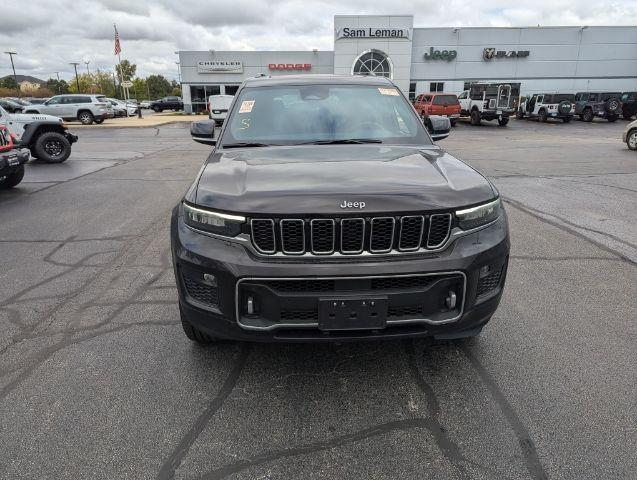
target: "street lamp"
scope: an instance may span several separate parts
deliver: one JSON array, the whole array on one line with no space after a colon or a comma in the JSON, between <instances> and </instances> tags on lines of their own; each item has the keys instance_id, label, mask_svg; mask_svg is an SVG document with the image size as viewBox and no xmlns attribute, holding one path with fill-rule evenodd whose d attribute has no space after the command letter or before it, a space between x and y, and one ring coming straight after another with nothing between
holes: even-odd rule
<instances>
[{"instance_id":1,"label":"street lamp","mask_svg":"<svg viewBox=\"0 0 637 480\"><path fill-rule=\"evenodd\" d=\"M57 71L53 73L55 73L57 78L57 86L58 94L61 93L60 84L59 71Z\"/></svg>"},{"instance_id":2,"label":"street lamp","mask_svg":"<svg viewBox=\"0 0 637 480\"><path fill-rule=\"evenodd\" d=\"M70 62L69 64L74 66L75 74L76 79L77 93L81 93L80 88L78 73L77 70L77 66L80 64L77 62Z\"/></svg>"},{"instance_id":3,"label":"street lamp","mask_svg":"<svg viewBox=\"0 0 637 480\"><path fill-rule=\"evenodd\" d=\"M15 52L9 51L5 51L4 53L9 55L10 56L13 73L14 79L16 85L16 89L18 97L20 97L20 89L17 80L13 58L13 55L17 55L17 53Z\"/></svg>"},{"instance_id":4,"label":"street lamp","mask_svg":"<svg viewBox=\"0 0 637 480\"><path fill-rule=\"evenodd\" d=\"M86 61L83 63L85 63L87 70L88 80L90 88L90 93L92 93L92 83L90 75L89 65L90 61Z\"/></svg>"}]
</instances>

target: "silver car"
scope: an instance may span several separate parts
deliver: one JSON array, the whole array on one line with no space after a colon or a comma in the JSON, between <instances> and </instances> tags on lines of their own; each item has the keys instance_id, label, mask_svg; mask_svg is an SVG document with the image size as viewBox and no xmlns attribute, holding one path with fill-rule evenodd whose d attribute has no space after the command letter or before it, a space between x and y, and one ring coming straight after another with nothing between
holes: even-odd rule
<instances>
[{"instance_id":1,"label":"silver car","mask_svg":"<svg viewBox=\"0 0 637 480\"><path fill-rule=\"evenodd\" d=\"M114 117L114 111L109 101L104 95L96 94L65 94L55 96L51 98L44 103L39 105L32 105L25 107L23 113L35 113L51 115L67 120L79 120L82 124L89 125L94 122L100 124L106 119Z\"/></svg>"},{"instance_id":2,"label":"silver car","mask_svg":"<svg viewBox=\"0 0 637 480\"><path fill-rule=\"evenodd\" d=\"M622 135L622 141L625 142L630 150L637 150L637 120L628 124L625 128Z\"/></svg>"}]
</instances>

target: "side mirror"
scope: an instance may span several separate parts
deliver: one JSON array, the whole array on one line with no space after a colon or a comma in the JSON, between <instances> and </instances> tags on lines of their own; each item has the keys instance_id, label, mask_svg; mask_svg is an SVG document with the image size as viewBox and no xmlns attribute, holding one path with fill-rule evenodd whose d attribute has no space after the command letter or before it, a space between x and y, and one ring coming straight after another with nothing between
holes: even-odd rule
<instances>
[{"instance_id":1,"label":"side mirror","mask_svg":"<svg viewBox=\"0 0 637 480\"><path fill-rule=\"evenodd\" d=\"M451 123L448 117L433 115L435 116L429 116L427 123L427 129L433 141L437 141L448 137L450 133L451 127Z\"/></svg>"},{"instance_id":2,"label":"side mirror","mask_svg":"<svg viewBox=\"0 0 637 480\"><path fill-rule=\"evenodd\" d=\"M213 120L199 120L191 123L190 131L192 139L197 142L203 144L212 146L216 145L216 139L214 139L215 121Z\"/></svg>"}]
</instances>

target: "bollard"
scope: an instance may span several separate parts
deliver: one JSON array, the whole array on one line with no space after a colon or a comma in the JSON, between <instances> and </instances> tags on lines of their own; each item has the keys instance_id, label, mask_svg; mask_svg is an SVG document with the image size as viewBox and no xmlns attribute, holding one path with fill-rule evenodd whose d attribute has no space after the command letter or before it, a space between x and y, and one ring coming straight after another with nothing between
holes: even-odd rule
<instances>
[{"instance_id":1,"label":"bollard","mask_svg":"<svg viewBox=\"0 0 637 480\"><path fill-rule=\"evenodd\" d=\"M144 118L142 116L142 110L140 105L139 104L137 108L138 118L140 119Z\"/></svg>"}]
</instances>

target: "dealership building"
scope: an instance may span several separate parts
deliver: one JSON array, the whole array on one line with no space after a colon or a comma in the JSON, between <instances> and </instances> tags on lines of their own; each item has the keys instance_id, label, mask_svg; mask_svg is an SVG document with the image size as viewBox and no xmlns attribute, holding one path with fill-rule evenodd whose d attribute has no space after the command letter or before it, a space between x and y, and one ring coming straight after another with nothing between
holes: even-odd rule
<instances>
[{"instance_id":1,"label":"dealership building","mask_svg":"<svg viewBox=\"0 0 637 480\"><path fill-rule=\"evenodd\" d=\"M369 16L339 16L334 16L334 51L216 51L213 44L207 51L179 51L179 57L184 105L187 112L205 110L207 96L218 94L234 94L242 80L261 74L274 76L296 74L345 74L383 75L389 77L410 97L423 92L436 91L459 93L472 81L520 82L522 95L537 92L618 91L637 91L637 26L575 27L470 27L414 28L412 15Z\"/></svg>"}]
</instances>

